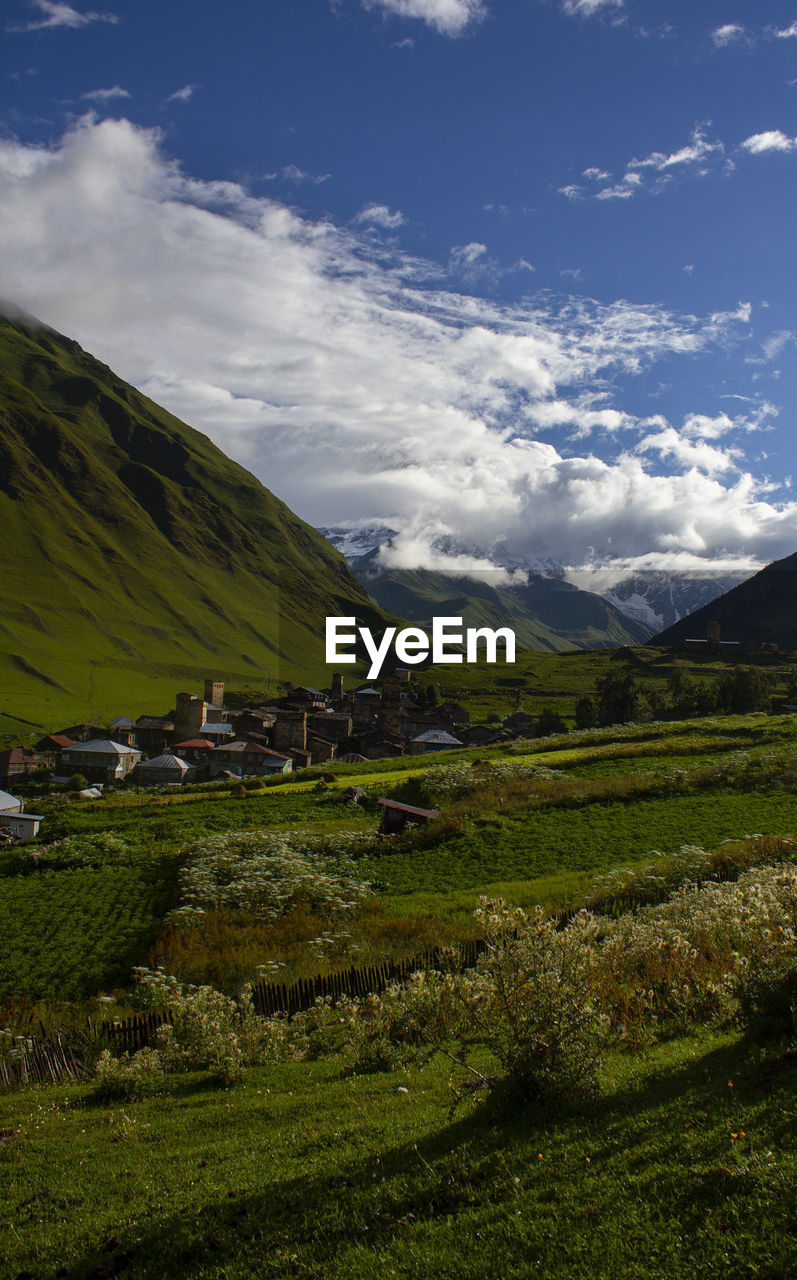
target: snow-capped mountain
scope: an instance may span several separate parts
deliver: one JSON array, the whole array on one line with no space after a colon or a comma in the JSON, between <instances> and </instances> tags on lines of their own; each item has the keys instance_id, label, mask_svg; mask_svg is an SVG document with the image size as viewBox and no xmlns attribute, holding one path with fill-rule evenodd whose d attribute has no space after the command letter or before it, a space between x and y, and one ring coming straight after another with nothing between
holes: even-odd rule
<instances>
[{"instance_id":1,"label":"snow-capped mountain","mask_svg":"<svg viewBox=\"0 0 797 1280\"><path fill-rule=\"evenodd\" d=\"M745 580L750 575L743 573L717 575L650 570L638 572L616 580L608 571L597 571L594 575L581 571L570 573L565 566L551 558L537 559L526 554L516 554L505 544L497 543L486 552L462 541L446 537L436 541L435 550L446 556L459 557L470 555L479 563L489 558L497 568L526 571L531 577L569 581L581 589L600 596L625 616L656 634L710 603ZM368 556L373 563L373 552L396 535L396 531L383 524L348 526L337 526L318 530L341 551L352 566L359 560L357 570L361 576L370 565L360 558Z\"/></svg>"},{"instance_id":2,"label":"snow-capped mountain","mask_svg":"<svg viewBox=\"0 0 797 1280\"><path fill-rule=\"evenodd\" d=\"M694 574L682 574L659 571L649 571L626 578L599 593L626 615L649 626L657 633L708 604L736 586L748 576L744 573L701 577Z\"/></svg>"},{"instance_id":3,"label":"snow-capped mountain","mask_svg":"<svg viewBox=\"0 0 797 1280\"><path fill-rule=\"evenodd\" d=\"M388 541L396 535L396 531L383 524L348 527L344 526L321 527L317 530L350 561L370 553L383 543Z\"/></svg>"}]
</instances>

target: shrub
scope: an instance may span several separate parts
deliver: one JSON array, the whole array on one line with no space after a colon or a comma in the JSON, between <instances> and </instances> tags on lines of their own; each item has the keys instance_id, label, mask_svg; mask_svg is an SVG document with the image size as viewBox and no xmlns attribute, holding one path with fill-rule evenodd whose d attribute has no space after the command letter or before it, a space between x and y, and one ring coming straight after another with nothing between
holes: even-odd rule
<instances>
[{"instance_id":1,"label":"shrub","mask_svg":"<svg viewBox=\"0 0 797 1280\"><path fill-rule=\"evenodd\" d=\"M158 1044L163 1068L168 1072L207 1070L222 1083L228 1084L240 1079L246 1064L241 1037L242 1024L248 1016L254 1017L250 1010L240 1009L234 1000L208 986L195 987L181 984L173 977L160 970L137 969L137 977L152 1007L169 1008L171 1022L160 1027L158 1033Z\"/></svg>"},{"instance_id":2,"label":"shrub","mask_svg":"<svg viewBox=\"0 0 797 1280\"><path fill-rule=\"evenodd\" d=\"M458 1098L485 1088L497 1096L515 1095L524 1100L547 1097L574 1097L595 1091L604 1023L594 999L595 927L588 913L579 913L564 930L538 908L530 915L499 900L483 900L475 915L485 932L486 950L472 973L454 980L466 1014L457 1061L469 1074L458 1090ZM488 1077L466 1061L473 1044L486 1045L502 1070Z\"/></svg>"},{"instance_id":3,"label":"shrub","mask_svg":"<svg viewBox=\"0 0 797 1280\"><path fill-rule=\"evenodd\" d=\"M132 1054L125 1053L115 1059L107 1049L103 1050L97 1062L95 1072L95 1096L104 1099L138 1099L158 1092L163 1083L165 1074L162 1056L158 1050L145 1047Z\"/></svg>"}]
</instances>

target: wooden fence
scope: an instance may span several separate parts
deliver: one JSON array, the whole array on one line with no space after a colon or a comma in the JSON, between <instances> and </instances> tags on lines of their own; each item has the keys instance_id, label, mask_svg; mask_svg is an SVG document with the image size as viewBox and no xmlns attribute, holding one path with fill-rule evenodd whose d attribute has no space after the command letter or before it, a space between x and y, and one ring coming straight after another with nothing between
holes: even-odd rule
<instances>
[{"instance_id":1,"label":"wooden fence","mask_svg":"<svg viewBox=\"0 0 797 1280\"><path fill-rule=\"evenodd\" d=\"M253 987L253 1004L256 1012L264 1016L270 1016L281 1013L290 1016L308 1009L319 999L330 997L334 1000L344 995L355 999L382 992L391 984L404 981L412 972L439 967L443 953L439 947L401 962L384 962L368 966L355 966L330 974L307 979L300 979L290 984L277 984L262 980ZM457 966L461 969L472 967L485 947L484 941L476 939L462 944L457 948L458 954Z\"/></svg>"},{"instance_id":2,"label":"wooden fence","mask_svg":"<svg viewBox=\"0 0 797 1280\"><path fill-rule=\"evenodd\" d=\"M15 1036L11 1054L0 1057L0 1088L29 1082L52 1083L85 1079L84 1057L89 1047L93 1059L98 1048L107 1048L115 1053L132 1053L155 1042L158 1028L173 1021L170 1012L165 1010L118 1020L87 1020L85 1030L48 1035L42 1025L40 1036L27 1033ZM256 1012L265 1017L281 1014L291 1016L311 1008L318 998L361 998L384 991L391 984L404 981L413 972L440 967L443 951L435 949L400 962L386 962L365 966L354 966L334 973L284 984L261 981L253 987L253 1005ZM471 968L485 948L484 942L477 939L459 945L456 964L459 969Z\"/></svg>"},{"instance_id":3,"label":"wooden fence","mask_svg":"<svg viewBox=\"0 0 797 1280\"><path fill-rule=\"evenodd\" d=\"M0 1085L7 1087L21 1083L55 1083L67 1080L76 1081L82 1078L84 1071L82 1061L77 1058L71 1045L65 1042L61 1034L57 1032L45 1039L34 1037L16 1037L11 1057L0 1057Z\"/></svg>"}]
</instances>

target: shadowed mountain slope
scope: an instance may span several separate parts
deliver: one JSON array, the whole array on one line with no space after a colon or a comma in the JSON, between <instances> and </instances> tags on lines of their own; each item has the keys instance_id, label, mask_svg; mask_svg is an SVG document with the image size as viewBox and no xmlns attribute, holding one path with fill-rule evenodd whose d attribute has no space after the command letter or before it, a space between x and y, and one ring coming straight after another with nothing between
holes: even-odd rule
<instances>
[{"instance_id":1,"label":"shadowed mountain slope","mask_svg":"<svg viewBox=\"0 0 797 1280\"><path fill-rule=\"evenodd\" d=\"M739 641L745 649L758 649L764 643L777 643L782 649L797 650L797 553L772 563L755 575L658 635L652 643L659 645L681 645L686 638L705 639L707 623L712 620L720 621L722 640Z\"/></svg>"},{"instance_id":2,"label":"shadowed mountain slope","mask_svg":"<svg viewBox=\"0 0 797 1280\"><path fill-rule=\"evenodd\" d=\"M324 621L327 614L354 614L367 626L385 621L348 569L344 557L243 468L229 459L209 440L142 395L72 341L6 305L0 308L0 716L49 727L69 719L102 721L111 715L169 708L177 687L197 688L205 674L215 674L233 685L274 686L280 678L324 680Z\"/></svg>"}]
</instances>

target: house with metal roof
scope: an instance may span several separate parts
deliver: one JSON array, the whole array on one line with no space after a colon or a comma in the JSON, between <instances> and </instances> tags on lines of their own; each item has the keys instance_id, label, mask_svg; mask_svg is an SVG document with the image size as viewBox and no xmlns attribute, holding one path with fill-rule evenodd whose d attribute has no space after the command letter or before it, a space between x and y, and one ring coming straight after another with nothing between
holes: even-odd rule
<instances>
[{"instance_id":1,"label":"house with metal roof","mask_svg":"<svg viewBox=\"0 0 797 1280\"><path fill-rule=\"evenodd\" d=\"M286 773L292 771L293 762L290 756L283 755L259 744L242 740L236 740L229 743L222 743L217 746L209 763L211 776L217 776L227 771L238 777L256 777L269 776L276 773Z\"/></svg>"},{"instance_id":2,"label":"house with metal roof","mask_svg":"<svg viewBox=\"0 0 797 1280\"><path fill-rule=\"evenodd\" d=\"M443 729L430 729L411 740L409 753L413 755L457 749L463 746L462 741Z\"/></svg>"},{"instance_id":3,"label":"house with metal roof","mask_svg":"<svg viewBox=\"0 0 797 1280\"><path fill-rule=\"evenodd\" d=\"M142 758L142 751L107 739L94 739L90 741L78 743L62 753L60 771L66 776L72 776L77 773L82 774L90 781L99 782L119 781L127 777Z\"/></svg>"},{"instance_id":4,"label":"house with metal roof","mask_svg":"<svg viewBox=\"0 0 797 1280\"><path fill-rule=\"evenodd\" d=\"M175 783L182 783L192 771L190 765L184 760L173 754L165 753L138 764L135 774L136 781L143 786L165 785Z\"/></svg>"},{"instance_id":5,"label":"house with metal roof","mask_svg":"<svg viewBox=\"0 0 797 1280\"><path fill-rule=\"evenodd\" d=\"M42 815L24 813L24 804L21 800L7 792L0 790L0 835L19 843L35 838L38 833L40 824L43 820Z\"/></svg>"}]
</instances>

